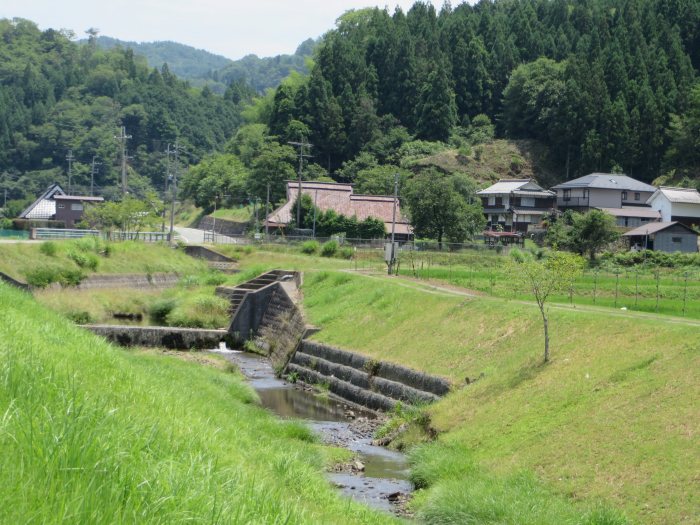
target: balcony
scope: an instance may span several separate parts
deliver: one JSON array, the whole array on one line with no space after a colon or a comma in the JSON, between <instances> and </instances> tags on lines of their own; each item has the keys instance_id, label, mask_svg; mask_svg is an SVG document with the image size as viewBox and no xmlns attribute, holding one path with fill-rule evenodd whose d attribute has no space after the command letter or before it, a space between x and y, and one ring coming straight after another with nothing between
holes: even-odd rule
<instances>
[{"instance_id":1,"label":"balcony","mask_svg":"<svg viewBox=\"0 0 700 525\"><path fill-rule=\"evenodd\" d=\"M561 208L572 207L589 207L589 197L557 197L557 207Z\"/></svg>"}]
</instances>

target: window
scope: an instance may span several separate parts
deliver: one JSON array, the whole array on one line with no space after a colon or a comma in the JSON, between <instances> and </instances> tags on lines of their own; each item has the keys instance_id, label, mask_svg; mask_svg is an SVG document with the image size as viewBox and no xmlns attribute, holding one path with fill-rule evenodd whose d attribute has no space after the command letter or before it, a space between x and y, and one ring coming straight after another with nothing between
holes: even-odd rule
<instances>
[{"instance_id":1,"label":"window","mask_svg":"<svg viewBox=\"0 0 700 525\"><path fill-rule=\"evenodd\" d=\"M71 210L74 211L82 211L83 209L83 204L81 203L72 203L71 206Z\"/></svg>"},{"instance_id":2,"label":"window","mask_svg":"<svg viewBox=\"0 0 700 525\"><path fill-rule=\"evenodd\" d=\"M58 205L57 203L57 208L60 209L61 209L65 208L65 204L61 203L59 203Z\"/></svg>"},{"instance_id":3,"label":"window","mask_svg":"<svg viewBox=\"0 0 700 525\"><path fill-rule=\"evenodd\" d=\"M534 207L535 205L535 198L533 197L522 197L521 200L521 206L526 207Z\"/></svg>"},{"instance_id":4,"label":"window","mask_svg":"<svg viewBox=\"0 0 700 525\"><path fill-rule=\"evenodd\" d=\"M682 242L682 238L680 237L672 237L672 243L677 244L681 244Z\"/></svg>"},{"instance_id":5,"label":"window","mask_svg":"<svg viewBox=\"0 0 700 525\"><path fill-rule=\"evenodd\" d=\"M634 195L634 199L635 201L639 201L641 197L639 192L635 192Z\"/></svg>"},{"instance_id":6,"label":"window","mask_svg":"<svg viewBox=\"0 0 700 525\"><path fill-rule=\"evenodd\" d=\"M587 189L583 189L583 198L586 199L589 197L589 190Z\"/></svg>"},{"instance_id":7,"label":"window","mask_svg":"<svg viewBox=\"0 0 700 525\"><path fill-rule=\"evenodd\" d=\"M622 193L622 201L627 200L628 196L627 197L627 193L628 192L624 191Z\"/></svg>"},{"instance_id":8,"label":"window","mask_svg":"<svg viewBox=\"0 0 700 525\"><path fill-rule=\"evenodd\" d=\"M488 199L488 205L492 206L495 205L495 196L489 196Z\"/></svg>"},{"instance_id":9,"label":"window","mask_svg":"<svg viewBox=\"0 0 700 525\"><path fill-rule=\"evenodd\" d=\"M571 190L569 189L564 189L563 192L563 200L566 201L570 201L571 199Z\"/></svg>"}]
</instances>

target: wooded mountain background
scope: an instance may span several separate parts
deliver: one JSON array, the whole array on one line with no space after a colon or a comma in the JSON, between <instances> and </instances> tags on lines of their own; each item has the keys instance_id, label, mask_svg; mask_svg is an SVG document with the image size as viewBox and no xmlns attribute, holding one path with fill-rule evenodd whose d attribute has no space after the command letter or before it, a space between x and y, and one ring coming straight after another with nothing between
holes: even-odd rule
<instances>
[{"instance_id":1,"label":"wooded mountain background","mask_svg":"<svg viewBox=\"0 0 700 525\"><path fill-rule=\"evenodd\" d=\"M69 148L77 159L73 166L74 184L85 188L93 155L102 162L96 181L102 195L117 197L118 145L114 138L122 124L132 137L128 142L130 182L134 192L164 188L166 169L165 146L176 141L183 147L182 161L193 166L183 181L182 192L206 204L219 192L238 202L256 196L263 198L267 182L272 183L274 201L283 197L283 179L295 176L295 152L286 142L304 140L313 144L311 161L304 167L305 177L356 182L359 191L388 191L394 172L401 172L402 186L421 173L432 178L451 177L451 188L468 202L478 183L503 174L496 168L477 174L485 162L505 162L513 174L526 173L511 146L524 144L537 153L538 165L547 167L547 183L594 171L619 171L645 181L662 180L694 186L700 177L700 88L696 77L700 61L700 2L692 0L486 0L474 5L445 6L440 10L419 2L406 12L369 9L346 12L318 43L306 41L294 57L300 60L313 49L308 75L294 65L288 78L262 96L244 59L217 69L213 62L195 73L185 62L153 68L134 49L118 46L103 50L94 34L82 45L68 31L40 30L29 20L0 20L0 183L11 201L31 198L52 181L64 182ZM173 69L188 77L211 77L223 93L176 78ZM271 77L288 66L282 58L264 76Z\"/></svg>"}]
</instances>

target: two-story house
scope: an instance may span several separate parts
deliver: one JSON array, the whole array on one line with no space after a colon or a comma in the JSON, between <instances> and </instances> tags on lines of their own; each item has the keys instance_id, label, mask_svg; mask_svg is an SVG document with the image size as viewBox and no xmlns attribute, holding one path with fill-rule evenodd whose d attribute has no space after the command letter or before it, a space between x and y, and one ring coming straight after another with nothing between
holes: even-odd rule
<instances>
[{"instance_id":1,"label":"two-story house","mask_svg":"<svg viewBox=\"0 0 700 525\"><path fill-rule=\"evenodd\" d=\"M661 215L661 220L667 222L675 221L690 226L696 225L700 226L700 193L695 189L671 187L661 187L648 199L647 203L653 209L658 211Z\"/></svg>"},{"instance_id":2,"label":"two-story house","mask_svg":"<svg viewBox=\"0 0 700 525\"><path fill-rule=\"evenodd\" d=\"M485 216L487 220L487 229L494 230L500 227L506 232L525 232L541 222L543 217L554 209L555 201L555 193L544 189L531 179L502 179L491 186L478 192L477 195L481 198Z\"/></svg>"},{"instance_id":3,"label":"two-story house","mask_svg":"<svg viewBox=\"0 0 700 525\"><path fill-rule=\"evenodd\" d=\"M621 227L632 228L660 220L660 213L648 206L647 201L657 191L655 187L621 174L593 173L582 177L556 185L552 189L556 191L556 200L557 208L561 210L571 209L580 212L585 212L592 209L600 209L615 216L617 225Z\"/></svg>"}]
</instances>

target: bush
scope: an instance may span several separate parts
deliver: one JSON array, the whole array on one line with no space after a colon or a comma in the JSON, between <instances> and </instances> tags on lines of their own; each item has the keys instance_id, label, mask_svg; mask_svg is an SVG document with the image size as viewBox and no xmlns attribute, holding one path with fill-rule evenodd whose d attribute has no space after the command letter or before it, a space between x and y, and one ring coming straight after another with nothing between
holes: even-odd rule
<instances>
[{"instance_id":1,"label":"bush","mask_svg":"<svg viewBox=\"0 0 700 525\"><path fill-rule=\"evenodd\" d=\"M344 259L348 259L348 260L353 258L354 253L353 248L345 246L347 247L342 247L338 252L338 257Z\"/></svg>"},{"instance_id":2,"label":"bush","mask_svg":"<svg viewBox=\"0 0 700 525\"><path fill-rule=\"evenodd\" d=\"M174 326L205 328L220 328L226 326L230 321L229 309L230 305L229 301L219 297L206 295L196 295L191 297L187 297L181 302L166 316L167 325Z\"/></svg>"},{"instance_id":3,"label":"bush","mask_svg":"<svg viewBox=\"0 0 700 525\"><path fill-rule=\"evenodd\" d=\"M94 322L92 315L87 311L69 311L66 315L71 321L77 324L88 324Z\"/></svg>"},{"instance_id":4,"label":"bush","mask_svg":"<svg viewBox=\"0 0 700 525\"><path fill-rule=\"evenodd\" d=\"M70 250L67 254L68 258L74 261L79 267L87 269L92 271L96 271L99 264L99 258L93 253Z\"/></svg>"},{"instance_id":5,"label":"bush","mask_svg":"<svg viewBox=\"0 0 700 525\"><path fill-rule=\"evenodd\" d=\"M318 241L313 240L309 240L302 243L301 248L302 253L312 255L317 253L319 249L319 245Z\"/></svg>"},{"instance_id":6,"label":"bush","mask_svg":"<svg viewBox=\"0 0 700 525\"><path fill-rule=\"evenodd\" d=\"M56 266L44 266L30 270L25 274L27 283L33 286L41 288L45 287L53 283L59 283L63 285L78 285L84 276L80 270L76 269L66 269Z\"/></svg>"},{"instance_id":7,"label":"bush","mask_svg":"<svg viewBox=\"0 0 700 525\"><path fill-rule=\"evenodd\" d=\"M337 241L328 241L322 245L321 250L321 255L324 257L333 257L337 252L339 247Z\"/></svg>"},{"instance_id":8,"label":"bush","mask_svg":"<svg viewBox=\"0 0 700 525\"><path fill-rule=\"evenodd\" d=\"M55 242L51 241L46 241L40 245L39 251L46 256L53 257L56 255L58 247Z\"/></svg>"},{"instance_id":9,"label":"bush","mask_svg":"<svg viewBox=\"0 0 700 525\"><path fill-rule=\"evenodd\" d=\"M177 305L177 301L172 298L160 298L152 303L148 311L149 316L152 322L161 324L165 324L168 316L174 309Z\"/></svg>"}]
</instances>

